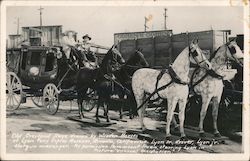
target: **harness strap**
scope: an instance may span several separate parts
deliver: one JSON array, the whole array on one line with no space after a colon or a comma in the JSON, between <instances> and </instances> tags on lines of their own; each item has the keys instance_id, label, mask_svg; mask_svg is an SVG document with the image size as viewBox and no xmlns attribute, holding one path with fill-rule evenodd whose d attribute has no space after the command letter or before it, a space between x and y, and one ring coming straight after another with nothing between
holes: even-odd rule
<instances>
[{"instance_id":1,"label":"harness strap","mask_svg":"<svg viewBox=\"0 0 250 161\"><path fill-rule=\"evenodd\" d=\"M212 69L210 70L208 70L207 73L211 76L215 78L222 79L223 79L223 76L222 76L218 74Z\"/></svg>"},{"instance_id":2,"label":"harness strap","mask_svg":"<svg viewBox=\"0 0 250 161\"><path fill-rule=\"evenodd\" d=\"M169 74L171 77L171 78L175 83L184 85L188 85L188 83L181 80L179 76L178 76L171 66L169 66L168 69Z\"/></svg>"},{"instance_id":3,"label":"harness strap","mask_svg":"<svg viewBox=\"0 0 250 161\"><path fill-rule=\"evenodd\" d=\"M156 84L155 85L155 89L157 89L159 82L159 81L166 72L167 70L166 69L162 69L158 76L157 77ZM159 99L160 97L162 99L158 92L156 93Z\"/></svg>"},{"instance_id":4,"label":"harness strap","mask_svg":"<svg viewBox=\"0 0 250 161\"><path fill-rule=\"evenodd\" d=\"M171 80L170 82L165 85L160 87L161 88L158 88L145 99L142 104L138 107L136 111L137 111L141 108L142 108L143 105L149 101L151 97L160 91L166 88L175 81Z\"/></svg>"},{"instance_id":5,"label":"harness strap","mask_svg":"<svg viewBox=\"0 0 250 161\"><path fill-rule=\"evenodd\" d=\"M223 79L223 76L220 75L216 73L213 69L209 70L207 70L205 75L200 79L196 82L195 83L194 85L193 82L193 78L195 74L195 72L200 68L196 68L191 78L191 84L190 89L194 91L195 93L194 88L194 87L200 83L209 75L214 78Z\"/></svg>"}]
</instances>

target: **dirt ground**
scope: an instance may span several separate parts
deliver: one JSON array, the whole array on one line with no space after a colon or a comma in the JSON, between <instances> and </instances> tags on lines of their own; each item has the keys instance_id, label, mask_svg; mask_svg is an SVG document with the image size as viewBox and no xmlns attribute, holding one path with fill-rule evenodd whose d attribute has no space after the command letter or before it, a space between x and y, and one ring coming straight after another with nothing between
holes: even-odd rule
<instances>
[{"instance_id":1,"label":"dirt ground","mask_svg":"<svg viewBox=\"0 0 250 161\"><path fill-rule=\"evenodd\" d=\"M180 142L178 134L173 135L170 142L165 141L165 121L156 121L157 119L146 117L144 119L147 130L143 132L140 131L138 118L130 119L127 115L121 120L119 120L119 113L114 111L110 111L111 123L106 123L102 117L100 124L95 123L95 108L90 112L85 113L86 118L81 121L75 121L71 118L77 118L77 108L76 103L73 102L71 108L69 102L61 102L59 110L55 115L51 115L46 112L45 109L37 107L28 99L27 103L21 105L18 110L11 112L7 112L7 153L151 153L155 154L162 153L242 153L242 144L228 139L223 143L219 142L216 140L200 140L198 137L198 132L194 130L186 129L193 136L197 135L197 139L191 139L185 142ZM186 135L190 138L189 134ZM101 109L101 114L103 113Z\"/></svg>"}]
</instances>

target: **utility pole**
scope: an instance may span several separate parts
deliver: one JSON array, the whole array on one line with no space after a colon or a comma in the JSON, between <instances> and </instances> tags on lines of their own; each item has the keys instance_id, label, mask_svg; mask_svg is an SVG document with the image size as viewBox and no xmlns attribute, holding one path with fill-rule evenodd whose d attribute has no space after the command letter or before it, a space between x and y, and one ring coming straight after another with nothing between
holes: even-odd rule
<instances>
[{"instance_id":1,"label":"utility pole","mask_svg":"<svg viewBox=\"0 0 250 161\"><path fill-rule=\"evenodd\" d=\"M40 28L42 28L42 10L45 9L40 6L40 8L38 9L40 12Z\"/></svg>"},{"instance_id":2,"label":"utility pole","mask_svg":"<svg viewBox=\"0 0 250 161\"><path fill-rule=\"evenodd\" d=\"M167 27L166 20L168 16L167 15L167 8L164 8L164 15L163 13L164 17L164 29L167 30Z\"/></svg>"},{"instance_id":3,"label":"utility pole","mask_svg":"<svg viewBox=\"0 0 250 161\"><path fill-rule=\"evenodd\" d=\"M146 32L148 27L147 25L147 21L148 21L147 17L143 17L145 18L144 29L145 33Z\"/></svg>"},{"instance_id":4,"label":"utility pole","mask_svg":"<svg viewBox=\"0 0 250 161\"><path fill-rule=\"evenodd\" d=\"M19 16L17 19L17 35L19 35Z\"/></svg>"},{"instance_id":5,"label":"utility pole","mask_svg":"<svg viewBox=\"0 0 250 161\"><path fill-rule=\"evenodd\" d=\"M13 23L17 25L17 36L19 33L19 26L20 24L19 17L14 18L17 20Z\"/></svg>"}]
</instances>

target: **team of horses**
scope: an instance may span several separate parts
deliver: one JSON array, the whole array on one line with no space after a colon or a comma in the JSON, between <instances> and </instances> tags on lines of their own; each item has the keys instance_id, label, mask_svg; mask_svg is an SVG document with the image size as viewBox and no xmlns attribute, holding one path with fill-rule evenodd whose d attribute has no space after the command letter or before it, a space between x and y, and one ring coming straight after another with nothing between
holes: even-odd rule
<instances>
[{"instance_id":1,"label":"team of horses","mask_svg":"<svg viewBox=\"0 0 250 161\"><path fill-rule=\"evenodd\" d=\"M85 68L86 67L80 68L77 74L76 84L77 94L78 95L77 100L80 118L84 117L82 110L83 102L87 95L89 89L93 89L97 92L98 98L96 114L95 113L96 122L100 122L99 117L99 108L103 107L107 122L110 121L108 112L111 99L111 96L115 94L122 98L126 96L129 103L131 103L130 116L138 112L140 122L140 126L143 132L146 128L143 121L145 110L150 99L158 97L163 100L167 100L166 138L170 138L170 126L177 103L179 106L179 123L181 138L187 138L184 131L185 109L188 97L191 90L202 97L202 105L200 113L199 134L203 138L205 135L203 128L203 122L210 102L212 99L212 112L214 133L215 137L221 137L217 127L218 110L223 88L223 80L228 74L224 72L226 68L228 60L235 61L242 66L243 54L235 40L229 42L219 47L208 59L198 45L198 40L193 40L177 57L173 63L167 69L160 71L155 69L151 69L140 49L136 50L131 55L129 59L125 61L116 46L112 46L106 54L99 67L95 69ZM195 66L196 70L195 74L190 73L192 66ZM190 86L190 82L194 82L194 85Z\"/></svg>"}]
</instances>

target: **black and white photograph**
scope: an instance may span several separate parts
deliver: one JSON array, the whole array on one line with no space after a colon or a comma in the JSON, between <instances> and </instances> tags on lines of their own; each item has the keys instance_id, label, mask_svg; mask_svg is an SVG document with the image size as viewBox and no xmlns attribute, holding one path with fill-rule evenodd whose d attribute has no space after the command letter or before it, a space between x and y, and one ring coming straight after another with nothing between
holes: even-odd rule
<instances>
[{"instance_id":1,"label":"black and white photograph","mask_svg":"<svg viewBox=\"0 0 250 161\"><path fill-rule=\"evenodd\" d=\"M0 159L5 160L44 160L48 159L59 160L183 160L189 159L210 160L249 160L249 27L249 1L205 1L186 1L182 3L177 1L155 1L17 1L2 1L1 6L1 152Z\"/></svg>"}]
</instances>

